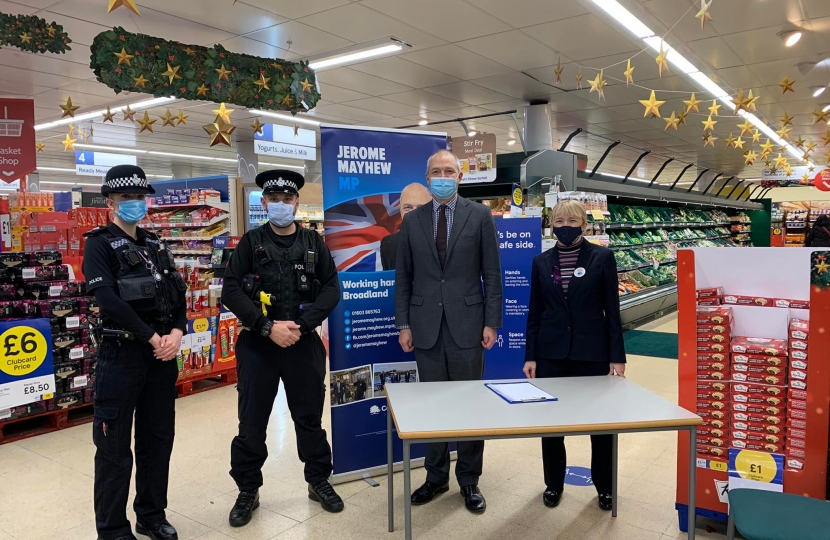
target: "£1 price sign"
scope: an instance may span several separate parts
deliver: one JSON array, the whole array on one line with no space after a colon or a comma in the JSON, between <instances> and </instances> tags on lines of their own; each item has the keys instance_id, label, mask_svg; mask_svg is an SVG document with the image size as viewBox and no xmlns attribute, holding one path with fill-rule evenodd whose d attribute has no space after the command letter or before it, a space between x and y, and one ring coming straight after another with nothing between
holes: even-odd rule
<instances>
[{"instance_id":1,"label":"\u00a31 price sign","mask_svg":"<svg viewBox=\"0 0 830 540\"><path fill-rule=\"evenodd\" d=\"M55 383L52 350L52 338L48 319L28 319L22 320L0 322L0 411L13 407L52 398L56 387Z\"/></svg>"}]
</instances>

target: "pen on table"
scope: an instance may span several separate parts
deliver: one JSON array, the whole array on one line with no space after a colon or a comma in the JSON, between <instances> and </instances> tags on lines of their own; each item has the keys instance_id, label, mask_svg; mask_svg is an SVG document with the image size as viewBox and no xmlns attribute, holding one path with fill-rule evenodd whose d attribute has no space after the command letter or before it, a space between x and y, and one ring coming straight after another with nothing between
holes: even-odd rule
<instances>
[{"instance_id":1,"label":"pen on table","mask_svg":"<svg viewBox=\"0 0 830 540\"><path fill-rule=\"evenodd\" d=\"M538 398L529 398L520 400L524 403L529 402L547 401L545 397L540 397Z\"/></svg>"}]
</instances>

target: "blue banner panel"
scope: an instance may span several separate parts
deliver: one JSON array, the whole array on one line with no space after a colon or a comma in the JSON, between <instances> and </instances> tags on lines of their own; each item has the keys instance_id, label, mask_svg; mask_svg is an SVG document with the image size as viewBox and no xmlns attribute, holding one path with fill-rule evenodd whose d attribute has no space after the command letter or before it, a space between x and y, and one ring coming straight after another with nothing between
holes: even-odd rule
<instances>
[{"instance_id":1,"label":"blue banner panel","mask_svg":"<svg viewBox=\"0 0 830 540\"><path fill-rule=\"evenodd\" d=\"M52 338L49 320L44 318L38 319L12 320L0 322L0 411L34 402L52 398L56 388L54 374L54 367L52 351Z\"/></svg>"},{"instance_id":2,"label":"blue banner panel","mask_svg":"<svg viewBox=\"0 0 830 540\"><path fill-rule=\"evenodd\" d=\"M512 379L525 377L522 371L524 364L527 319L529 307L531 271L533 258L541 252L541 218L496 218L496 225L499 243L503 282L503 327L498 330L496 345L485 356L485 379Z\"/></svg>"}]
</instances>

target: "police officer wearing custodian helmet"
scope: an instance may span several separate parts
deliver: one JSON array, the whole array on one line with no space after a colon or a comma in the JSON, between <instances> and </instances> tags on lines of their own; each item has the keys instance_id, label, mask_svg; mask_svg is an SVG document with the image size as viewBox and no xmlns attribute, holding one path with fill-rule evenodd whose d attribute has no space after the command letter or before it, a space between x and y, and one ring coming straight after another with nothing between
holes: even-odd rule
<instances>
[{"instance_id":1,"label":"police officer wearing custodian helmet","mask_svg":"<svg viewBox=\"0 0 830 540\"><path fill-rule=\"evenodd\" d=\"M328 481L332 471L332 454L322 423L325 392L326 352L316 329L329 315L338 303L340 295L336 266L321 236L296 224L294 219L304 178L299 173L285 170L260 172L255 181L262 189L262 205L266 208L269 221L262 226L246 233L233 253L225 273L221 302L239 318L244 329L237 342L239 432L231 444L231 474L240 492L229 517L230 526L241 527L250 522L253 512L259 505L258 488L263 485L262 467L267 458L266 430L280 383L284 384L287 402L295 427L299 458L303 463L309 498L320 503L328 512L339 512L345 506Z\"/></svg>"},{"instance_id":2,"label":"police officer wearing custodian helmet","mask_svg":"<svg viewBox=\"0 0 830 540\"><path fill-rule=\"evenodd\" d=\"M173 446L176 390L175 385L178 375L176 358L186 326L185 282L176 271L174 262L166 244L155 235L136 226L147 213L146 195L155 193L141 168L130 165L119 165L108 170L101 192L113 214L113 223L86 233L83 268L88 290L98 301L102 318L101 327L97 332L100 339L94 394L93 440L97 449L95 457L94 502L98 540L135 540L126 514L133 463L131 444L133 415L135 419L136 494L134 508L137 517L136 532L156 540L178 540L177 532L166 519L169 462Z\"/></svg>"}]
</instances>

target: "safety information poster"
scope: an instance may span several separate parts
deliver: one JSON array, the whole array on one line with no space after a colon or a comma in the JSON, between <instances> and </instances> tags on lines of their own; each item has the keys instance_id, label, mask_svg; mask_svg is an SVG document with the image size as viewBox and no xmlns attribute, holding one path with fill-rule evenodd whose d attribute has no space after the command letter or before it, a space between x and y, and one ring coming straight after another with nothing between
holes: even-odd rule
<instances>
[{"instance_id":1,"label":"safety information poster","mask_svg":"<svg viewBox=\"0 0 830 540\"><path fill-rule=\"evenodd\" d=\"M0 418L11 408L43 400L52 398L55 390L55 382L52 349L52 338L48 319L31 319L23 321L14 321L0 322Z\"/></svg>"}]
</instances>

